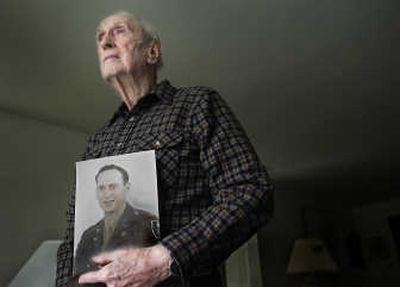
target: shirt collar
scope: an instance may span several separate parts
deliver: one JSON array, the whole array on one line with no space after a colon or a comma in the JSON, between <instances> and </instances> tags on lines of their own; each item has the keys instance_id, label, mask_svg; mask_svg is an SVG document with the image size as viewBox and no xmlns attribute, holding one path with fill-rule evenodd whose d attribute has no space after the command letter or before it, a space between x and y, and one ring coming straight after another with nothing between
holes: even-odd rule
<instances>
[{"instance_id":1,"label":"shirt collar","mask_svg":"<svg viewBox=\"0 0 400 287\"><path fill-rule=\"evenodd\" d=\"M117 110L114 114L110 122L112 122L118 117L125 117L134 112L142 105L152 97L154 96L167 104L172 103L173 97L177 90L176 88L172 86L168 80L163 80L152 87L148 94L141 98L134 108L130 112L123 101Z\"/></svg>"},{"instance_id":2,"label":"shirt collar","mask_svg":"<svg viewBox=\"0 0 400 287\"><path fill-rule=\"evenodd\" d=\"M149 94L153 94L155 95L163 101L169 104L172 102L173 95L175 94L177 89L171 85L169 81L168 80L164 80L154 86L150 91Z\"/></svg>"}]
</instances>

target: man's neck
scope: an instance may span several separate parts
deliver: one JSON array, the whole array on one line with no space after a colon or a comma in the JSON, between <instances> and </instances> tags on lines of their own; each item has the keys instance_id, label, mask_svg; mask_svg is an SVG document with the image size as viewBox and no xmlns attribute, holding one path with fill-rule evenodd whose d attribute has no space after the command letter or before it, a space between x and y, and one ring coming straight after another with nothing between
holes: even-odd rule
<instances>
[{"instance_id":1,"label":"man's neck","mask_svg":"<svg viewBox=\"0 0 400 287\"><path fill-rule=\"evenodd\" d=\"M155 82L155 77L151 76L134 77L130 74L124 74L122 75L118 75L111 80L111 85L117 92L129 110L133 110L132 109L142 97L146 95L154 85L156 81Z\"/></svg>"},{"instance_id":2,"label":"man's neck","mask_svg":"<svg viewBox=\"0 0 400 287\"><path fill-rule=\"evenodd\" d=\"M110 212L105 214L105 220L106 224L110 224L110 225L115 227L119 219L125 210L126 208L126 203L125 203L122 208L119 209L114 211L115 212Z\"/></svg>"},{"instance_id":3,"label":"man's neck","mask_svg":"<svg viewBox=\"0 0 400 287\"><path fill-rule=\"evenodd\" d=\"M126 208L126 202L123 207L119 209L114 212L106 213L104 217L103 241L102 248L105 249L114 232L119 220L123 213Z\"/></svg>"}]
</instances>

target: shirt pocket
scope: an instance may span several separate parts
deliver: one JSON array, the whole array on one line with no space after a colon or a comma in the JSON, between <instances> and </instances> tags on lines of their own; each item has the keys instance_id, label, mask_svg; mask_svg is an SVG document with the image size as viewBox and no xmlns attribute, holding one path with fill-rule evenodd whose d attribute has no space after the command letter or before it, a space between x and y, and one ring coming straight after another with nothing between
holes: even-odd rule
<instances>
[{"instance_id":1,"label":"shirt pocket","mask_svg":"<svg viewBox=\"0 0 400 287\"><path fill-rule=\"evenodd\" d=\"M172 130L155 133L148 133L138 141L136 145L139 150L149 150L153 149L155 150L157 166L157 176L160 190L173 187L176 184L177 180L180 163L180 154L182 150L182 145L183 137L181 133Z\"/></svg>"}]
</instances>

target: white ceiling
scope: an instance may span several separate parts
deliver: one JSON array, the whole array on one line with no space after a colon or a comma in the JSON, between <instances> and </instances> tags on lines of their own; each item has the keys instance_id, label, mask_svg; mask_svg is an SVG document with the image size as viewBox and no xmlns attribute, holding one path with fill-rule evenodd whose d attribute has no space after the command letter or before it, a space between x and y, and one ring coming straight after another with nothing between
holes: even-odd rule
<instances>
[{"instance_id":1,"label":"white ceiling","mask_svg":"<svg viewBox=\"0 0 400 287\"><path fill-rule=\"evenodd\" d=\"M319 178L319 182L335 182L339 177L348 183L352 178L348 172L357 172L359 182L373 177L391 181L396 179L398 148L400 142L398 109L399 103L400 29L398 0L377 1L373 0L240 0L144 0L140 1L76 0L1 0L0 6L0 110L36 118L90 134L109 117L119 100L99 78L94 41L94 31L100 18L118 10L127 10L143 16L160 29L165 66L159 78L167 77L176 85L207 85L218 89L235 111L274 178L280 181L299 183L298 179ZM310 183L303 188L309 189Z\"/></svg>"}]
</instances>

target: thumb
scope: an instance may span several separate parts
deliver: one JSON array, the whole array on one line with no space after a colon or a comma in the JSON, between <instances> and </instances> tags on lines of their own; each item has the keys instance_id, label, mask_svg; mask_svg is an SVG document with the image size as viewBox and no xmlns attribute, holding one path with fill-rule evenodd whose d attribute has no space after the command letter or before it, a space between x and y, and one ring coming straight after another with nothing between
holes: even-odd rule
<instances>
[{"instance_id":1,"label":"thumb","mask_svg":"<svg viewBox=\"0 0 400 287\"><path fill-rule=\"evenodd\" d=\"M94 271L82 274L79 278L78 281L79 284L97 283L101 282L105 283L107 279L105 273L101 270L98 271Z\"/></svg>"}]
</instances>

